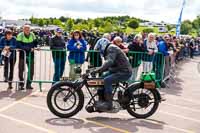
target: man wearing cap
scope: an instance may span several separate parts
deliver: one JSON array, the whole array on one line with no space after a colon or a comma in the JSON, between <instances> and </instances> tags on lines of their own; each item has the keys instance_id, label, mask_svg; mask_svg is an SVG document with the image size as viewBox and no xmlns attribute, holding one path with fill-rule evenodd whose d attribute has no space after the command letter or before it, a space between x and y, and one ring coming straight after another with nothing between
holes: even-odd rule
<instances>
[{"instance_id":1,"label":"man wearing cap","mask_svg":"<svg viewBox=\"0 0 200 133\"><path fill-rule=\"evenodd\" d=\"M23 51L20 51L19 58L19 77L20 81L24 81L24 72L25 68L24 59L26 58L26 62L27 66L29 66L28 69L28 74L26 88L29 89L33 89L31 85L31 80L33 80L34 70L34 47L38 46L37 45L37 43L35 35L30 30L30 26L28 25L24 25L23 30L23 32L19 33L17 37L17 47ZM19 86L19 89L22 90L24 89L24 83L21 82ZM25 58L24 52L23 52L24 50L26 54L26 56Z\"/></svg>"},{"instance_id":2,"label":"man wearing cap","mask_svg":"<svg viewBox=\"0 0 200 133\"><path fill-rule=\"evenodd\" d=\"M117 45L123 52L128 53L129 49L123 44L123 41L121 37L120 36L116 36L113 41L113 44Z\"/></svg>"},{"instance_id":3,"label":"man wearing cap","mask_svg":"<svg viewBox=\"0 0 200 133\"><path fill-rule=\"evenodd\" d=\"M59 81L63 74L65 66L66 60L66 50L65 52L66 46L65 41L63 36L62 35L63 32L62 29L58 28L56 30L56 34L55 36L51 38L50 43L50 48L52 51L53 60L54 64L54 74L53 79L54 83L58 81Z\"/></svg>"}]
</instances>

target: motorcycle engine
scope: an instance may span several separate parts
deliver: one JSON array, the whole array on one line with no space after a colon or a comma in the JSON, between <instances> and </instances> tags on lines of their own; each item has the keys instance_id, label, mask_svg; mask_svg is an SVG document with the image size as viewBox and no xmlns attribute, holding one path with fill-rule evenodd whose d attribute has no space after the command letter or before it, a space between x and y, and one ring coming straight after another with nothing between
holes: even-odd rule
<instances>
[{"instance_id":1,"label":"motorcycle engine","mask_svg":"<svg viewBox=\"0 0 200 133\"><path fill-rule=\"evenodd\" d=\"M107 112L108 113L117 113L121 110L121 106L120 106L119 102L115 101L113 101L113 109Z\"/></svg>"}]
</instances>

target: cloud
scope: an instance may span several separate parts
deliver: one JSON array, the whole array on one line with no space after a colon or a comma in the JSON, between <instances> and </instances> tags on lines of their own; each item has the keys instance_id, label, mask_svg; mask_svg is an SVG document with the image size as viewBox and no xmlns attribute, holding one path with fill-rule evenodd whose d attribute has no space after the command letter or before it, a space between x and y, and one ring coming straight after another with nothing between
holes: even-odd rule
<instances>
[{"instance_id":1,"label":"cloud","mask_svg":"<svg viewBox=\"0 0 200 133\"><path fill-rule=\"evenodd\" d=\"M24 0L11 0L9 1L5 0L1 0L3 4L0 5L0 15L4 18L12 19L25 18L29 18L33 15L36 17L53 17L68 16L76 18L80 17L81 18L86 18L90 17L93 18L98 17L109 16L128 15L154 21L164 21L172 23L176 23L179 16L182 0L141 0L137 1L129 0L77 0L73 1L69 0L28 0L30 1ZM200 12L200 0L187 0L187 4L183 15L183 19L194 19Z\"/></svg>"}]
</instances>

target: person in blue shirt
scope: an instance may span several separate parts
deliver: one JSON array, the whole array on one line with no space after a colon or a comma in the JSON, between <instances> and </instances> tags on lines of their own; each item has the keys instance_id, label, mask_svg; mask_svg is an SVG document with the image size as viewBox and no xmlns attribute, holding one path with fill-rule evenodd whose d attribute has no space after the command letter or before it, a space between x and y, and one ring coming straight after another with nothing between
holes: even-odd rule
<instances>
[{"instance_id":1,"label":"person in blue shirt","mask_svg":"<svg viewBox=\"0 0 200 133\"><path fill-rule=\"evenodd\" d=\"M164 74L164 78L168 76L170 71L170 55L174 53L171 53L168 51L173 50L171 51L176 52L175 48L173 46L170 42L170 36L166 34L165 36L164 34L163 40L161 40L158 44L158 48L159 52L160 52L164 55L165 61L165 67Z\"/></svg>"},{"instance_id":2,"label":"person in blue shirt","mask_svg":"<svg viewBox=\"0 0 200 133\"><path fill-rule=\"evenodd\" d=\"M3 48L4 58L3 57L4 61L4 76L5 82L9 82L8 85L9 85L8 89L12 89L12 82L13 78L14 68L16 61L16 51L13 49L16 49L17 44L16 39L17 38L13 37L13 34L11 30L7 30L5 33L5 37L2 37L0 41L0 47ZM9 74L8 72L9 70Z\"/></svg>"},{"instance_id":3,"label":"person in blue shirt","mask_svg":"<svg viewBox=\"0 0 200 133\"><path fill-rule=\"evenodd\" d=\"M80 69L85 60L85 52L87 49L87 42L84 40L80 31L74 31L72 35L72 37L69 41L67 47L67 48L70 52L68 57L70 65L70 71L69 78L73 80L74 80L80 75L75 73L75 69L73 68L77 68L80 67Z\"/></svg>"}]
</instances>

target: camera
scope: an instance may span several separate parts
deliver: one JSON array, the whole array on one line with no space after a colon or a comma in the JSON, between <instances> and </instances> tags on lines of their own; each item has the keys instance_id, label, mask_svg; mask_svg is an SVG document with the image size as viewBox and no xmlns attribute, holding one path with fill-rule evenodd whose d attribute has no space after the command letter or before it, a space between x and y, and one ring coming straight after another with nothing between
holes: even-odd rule
<instances>
[{"instance_id":1,"label":"camera","mask_svg":"<svg viewBox=\"0 0 200 133\"><path fill-rule=\"evenodd\" d=\"M75 67L74 70L76 74L81 74L82 72L82 71L81 67Z\"/></svg>"}]
</instances>

